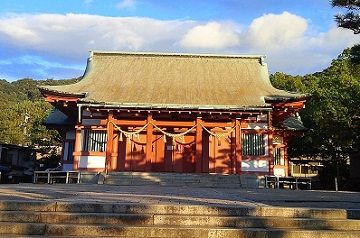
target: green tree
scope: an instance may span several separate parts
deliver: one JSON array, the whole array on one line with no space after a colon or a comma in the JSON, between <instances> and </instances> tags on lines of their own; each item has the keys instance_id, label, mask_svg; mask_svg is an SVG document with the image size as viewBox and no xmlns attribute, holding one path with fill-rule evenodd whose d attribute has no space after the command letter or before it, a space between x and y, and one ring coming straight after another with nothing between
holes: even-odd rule
<instances>
[{"instance_id":1,"label":"green tree","mask_svg":"<svg viewBox=\"0 0 360 238\"><path fill-rule=\"evenodd\" d=\"M25 78L12 82L8 82L5 80L0 80L0 142L5 143L27 145L54 145L59 143L59 134L55 131L49 130L44 126L44 122L51 108L49 103L45 102L40 92L37 88L37 85L57 85L74 83L80 79L76 78L68 80L53 80L51 79L39 81L27 78Z\"/></svg>"},{"instance_id":2,"label":"green tree","mask_svg":"<svg viewBox=\"0 0 360 238\"><path fill-rule=\"evenodd\" d=\"M320 157L328 160L329 167L336 168L344 163L349 157L359 153L360 143L360 72L360 64L354 59L359 58L358 51L353 48L344 50L338 58L333 61L330 67L321 72L301 77L286 75L281 73L277 73L271 76L272 83L278 88L305 93L310 93L312 96L308 101L305 108L300 113L305 126L309 129L302 138L292 141L289 151L289 155L293 157L303 156L308 157ZM341 169L337 171L346 171Z\"/></svg>"},{"instance_id":3,"label":"green tree","mask_svg":"<svg viewBox=\"0 0 360 238\"><path fill-rule=\"evenodd\" d=\"M332 0L331 2L333 7L338 7L344 9L346 9L346 12L335 15L335 22L336 20L338 26L344 28L346 28L352 30L355 34L359 34L360 32L360 16L359 12L360 8L360 0Z\"/></svg>"}]
</instances>

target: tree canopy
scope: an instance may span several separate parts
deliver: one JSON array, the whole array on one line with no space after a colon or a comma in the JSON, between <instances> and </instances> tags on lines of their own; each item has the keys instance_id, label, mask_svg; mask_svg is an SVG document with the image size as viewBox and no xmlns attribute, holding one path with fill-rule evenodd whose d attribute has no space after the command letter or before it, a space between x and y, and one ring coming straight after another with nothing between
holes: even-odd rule
<instances>
[{"instance_id":1,"label":"tree canopy","mask_svg":"<svg viewBox=\"0 0 360 238\"><path fill-rule=\"evenodd\" d=\"M62 80L42 80L37 81L29 78L25 78L14 82L8 82L5 80L0 80L0 142L4 143L26 145L32 145L57 144L59 141L59 134L55 131L47 130L43 123L51 109L51 105L45 101L37 88L37 85L55 85L72 83L78 79Z\"/></svg>"},{"instance_id":2,"label":"tree canopy","mask_svg":"<svg viewBox=\"0 0 360 238\"><path fill-rule=\"evenodd\" d=\"M305 108L300 113L306 127L310 129L303 138L294 141L292 146L289 152L291 156L304 156L313 157L320 156L323 158L335 159L346 158L353 153L359 152L360 144L360 62L353 59L359 59L359 51L353 49L358 49L359 45L354 47L347 49L334 60L330 67L321 72L303 76L292 76L281 73L276 73L270 77L274 86L285 90L309 93L312 95Z\"/></svg>"},{"instance_id":3,"label":"tree canopy","mask_svg":"<svg viewBox=\"0 0 360 238\"><path fill-rule=\"evenodd\" d=\"M331 2L333 7L338 7L346 10L346 12L335 15L335 22L336 20L338 26L344 28L350 29L350 30L354 31L355 35L360 33L360 0L332 0Z\"/></svg>"}]
</instances>

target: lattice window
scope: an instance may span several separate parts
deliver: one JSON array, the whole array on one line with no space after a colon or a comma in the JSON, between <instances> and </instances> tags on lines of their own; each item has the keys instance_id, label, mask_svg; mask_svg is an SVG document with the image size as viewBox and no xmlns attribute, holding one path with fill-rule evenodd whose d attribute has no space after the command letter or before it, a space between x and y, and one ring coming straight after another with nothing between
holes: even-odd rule
<instances>
[{"instance_id":1,"label":"lattice window","mask_svg":"<svg viewBox=\"0 0 360 238\"><path fill-rule=\"evenodd\" d=\"M263 134L242 134L242 155L259 156L264 155L266 154L265 137Z\"/></svg>"},{"instance_id":2,"label":"lattice window","mask_svg":"<svg viewBox=\"0 0 360 238\"><path fill-rule=\"evenodd\" d=\"M276 148L275 146L274 150L274 154L273 152L274 158L274 164L277 165L285 165L284 156L284 149L282 148Z\"/></svg>"},{"instance_id":3,"label":"lattice window","mask_svg":"<svg viewBox=\"0 0 360 238\"><path fill-rule=\"evenodd\" d=\"M107 132L104 130L96 130L86 129L84 130L83 151L93 151L104 152L106 151L107 137Z\"/></svg>"}]
</instances>

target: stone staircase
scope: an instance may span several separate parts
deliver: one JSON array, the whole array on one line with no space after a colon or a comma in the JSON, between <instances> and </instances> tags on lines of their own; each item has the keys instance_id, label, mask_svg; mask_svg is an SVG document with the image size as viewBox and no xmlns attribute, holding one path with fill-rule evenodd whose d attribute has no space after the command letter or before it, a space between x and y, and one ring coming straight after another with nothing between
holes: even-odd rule
<instances>
[{"instance_id":1,"label":"stone staircase","mask_svg":"<svg viewBox=\"0 0 360 238\"><path fill-rule=\"evenodd\" d=\"M176 173L158 173L136 172L111 172L105 176L104 184L126 186L146 185L175 186L200 187L223 188L241 188L241 181L239 175L207 174Z\"/></svg>"},{"instance_id":2,"label":"stone staircase","mask_svg":"<svg viewBox=\"0 0 360 238\"><path fill-rule=\"evenodd\" d=\"M325 238L350 238L360 237L360 220L348 218L360 218L358 210L349 211L343 210L296 208L261 207L221 206L202 205L130 204L50 202L46 201L27 202L23 201L1 201L0 206L0 237L94 237L171 238L286 238L318 237Z\"/></svg>"}]
</instances>

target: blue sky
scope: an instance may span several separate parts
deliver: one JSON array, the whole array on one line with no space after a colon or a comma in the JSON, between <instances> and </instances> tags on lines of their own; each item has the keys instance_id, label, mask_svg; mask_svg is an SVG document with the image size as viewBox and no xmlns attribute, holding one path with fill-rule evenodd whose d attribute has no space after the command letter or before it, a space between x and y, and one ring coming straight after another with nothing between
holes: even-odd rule
<instances>
[{"instance_id":1,"label":"blue sky","mask_svg":"<svg viewBox=\"0 0 360 238\"><path fill-rule=\"evenodd\" d=\"M84 72L88 50L150 51L231 54L266 54L270 72L282 71L291 74L306 74L324 69L345 48L359 42L359 37L350 31L338 29L333 22L333 15L340 10L331 8L328 0L251 0L200 0L196 1L158 0L48 0L0 0L0 78L11 80L27 77L38 79L53 78L68 78L80 76Z\"/></svg>"}]
</instances>

